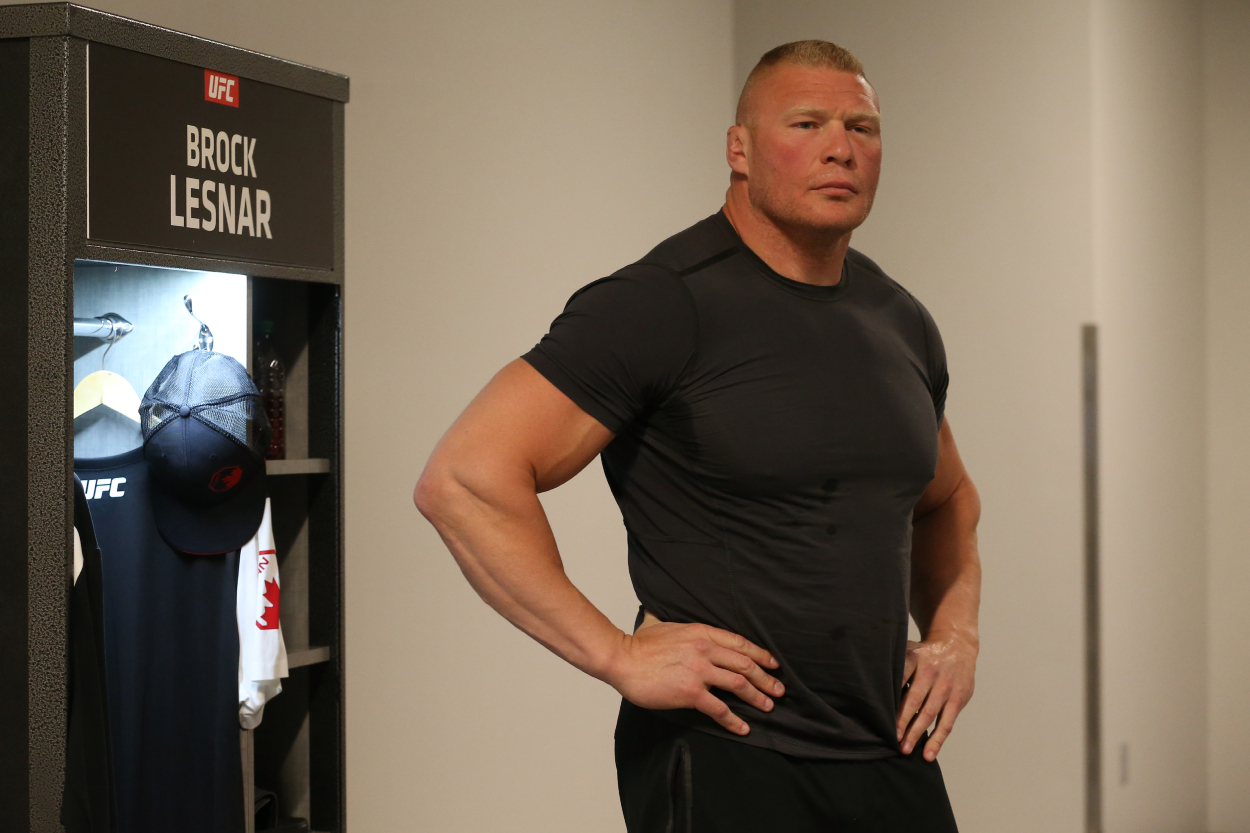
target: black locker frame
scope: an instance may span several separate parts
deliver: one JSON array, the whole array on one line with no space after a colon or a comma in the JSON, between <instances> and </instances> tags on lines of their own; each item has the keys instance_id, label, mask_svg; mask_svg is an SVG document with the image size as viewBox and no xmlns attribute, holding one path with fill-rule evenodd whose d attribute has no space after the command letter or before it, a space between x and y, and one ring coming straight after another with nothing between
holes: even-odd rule
<instances>
[{"instance_id":1,"label":"black locker frame","mask_svg":"<svg viewBox=\"0 0 1250 833\"><path fill-rule=\"evenodd\" d=\"M88 261L247 274L250 300L279 305L286 287L306 305L308 368L308 427L309 461L284 461L285 473L304 477L308 526L309 647L302 656L311 741L308 782L315 797L312 830L342 833L345 825L345 754L343 634L342 327L344 268L344 109L350 86L345 76L67 3L0 6L0 830L57 831L65 761L68 592L72 567L73 295L75 262ZM96 42L220 71L329 99L333 108L333 269L322 270L98 244L86 238L87 43Z\"/></svg>"}]
</instances>

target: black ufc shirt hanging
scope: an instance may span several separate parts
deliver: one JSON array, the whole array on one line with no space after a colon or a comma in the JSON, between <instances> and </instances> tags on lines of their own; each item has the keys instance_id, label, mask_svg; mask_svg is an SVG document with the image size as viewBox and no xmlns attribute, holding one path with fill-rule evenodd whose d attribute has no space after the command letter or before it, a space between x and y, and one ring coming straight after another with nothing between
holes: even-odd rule
<instances>
[{"instance_id":1,"label":"black ufc shirt hanging","mask_svg":"<svg viewBox=\"0 0 1250 833\"><path fill-rule=\"evenodd\" d=\"M237 551L221 556L192 556L173 551L158 533L150 506L148 469L141 448L114 457L75 460L75 472L84 483L101 555L103 581L105 662L118 829L126 833L241 833L245 825L238 714L238 633L236 615Z\"/></svg>"},{"instance_id":2,"label":"black ufc shirt hanging","mask_svg":"<svg viewBox=\"0 0 1250 833\"><path fill-rule=\"evenodd\" d=\"M741 634L776 655L786 692L766 714L728 693L713 689L752 729L748 736L734 735L694 709L657 712L706 732L800 757L839 759L874 758L899 754L894 717L901 693L907 633L913 507L935 473L947 382L946 360L936 325L922 305L863 254L849 250L840 282L831 288L792 281L772 270L742 242L724 215L720 212L667 240L638 262L575 293L542 341L524 358L575 403L617 435L600 457L627 527L630 577L642 606L667 622L704 623Z\"/></svg>"},{"instance_id":3,"label":"black ufc shirt hanging","mask_svg":"<svg viewBox=\"0 0 1250 833\"><path fill-rule=\"evenodd\" d=\"M108 724L103 616L102 569L99 550L82 482L74 478L74 526L82 558L81 572L75 577L70 596L69 616L68 717L65 778L60 819L67 833L112 833L116 830Z\"/></svg>"}]
</instances>

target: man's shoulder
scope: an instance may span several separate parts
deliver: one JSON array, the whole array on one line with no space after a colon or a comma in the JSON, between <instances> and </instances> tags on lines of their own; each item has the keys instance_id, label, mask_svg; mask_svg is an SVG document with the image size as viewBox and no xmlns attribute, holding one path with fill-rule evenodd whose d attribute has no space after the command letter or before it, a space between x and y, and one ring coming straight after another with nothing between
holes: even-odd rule
<instances>
[{"instance_id":1,"label":"man's shoulder","mask_svg":"<svg viewBox=\"0 0 1250 833\"><path fill-rule=\"evenodd\" d=\"M878 264L864 253L854 248L848 248L846 257L851 265L867 271L879 278L892 284L896 284Z\"/></svg>"},{"instance_id":2,"label":"man's shoulder","mask_svg":"<svg viewBox=\"0 0 1250 833\"><path fill-rule=\"evenodd\" d=\"M936 327L929 312L922 302L905 287L886 273L875 261L856 249L848 248L847 259L853 269L857 271L856 279L861 286L867 281L881 296L891 298L908 310L908 314L918 316L923 327L927 329Z\"/></svg>"},{"instance_id":3,"label":"man's shoulder","mask_svg":"<svg viewBox=\"0 0 1250 833\"><path fill-rule=\"evenodd\" d=\"M623 314L624 309L633 308L655 310L675 307L692 309L693 301L683 279L694 272L734 253L736 240L731 227L721 213L717 213L665 239L641 258L581 287L570 298L565 311L575 304L592 305L605 314Z\"/></svg>"},{"instance_id":4,"label":"man's shoulder","mask_svg":"<svg viewBox=\"0 0 1250 833\"><path fill-rule=\"evenodd\" d=\"M704 264L729 255L735 251L736 239L720 211L671 236L656 246L641 259L627 268L651 267L682 276L698 270Z\"/></svg>"},{"instance_id":5,"label":"man's shoulder","mask_svg":"<svg viewBox=\"0 0 1250 833\"><path fill-rule=\"evenodd\" d=\"M861 280L866 278L882 290L895 294L913 304L920 304L917 298L900 283L891 277L873 260L863 253L853 248L848 248L846 258L851 267L859 273L856 277Z\"/></svg>"}]
</instances>

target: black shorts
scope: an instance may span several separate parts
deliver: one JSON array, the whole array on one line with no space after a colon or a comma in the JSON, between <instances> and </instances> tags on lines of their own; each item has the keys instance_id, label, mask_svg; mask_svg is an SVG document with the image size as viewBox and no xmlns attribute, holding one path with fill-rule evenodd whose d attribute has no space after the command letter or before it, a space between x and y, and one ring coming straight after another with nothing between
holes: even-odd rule
<instances>
[{"instance_id":1,"label":"black shorts","mask_svg":"<svg viewBox=\"0 0 1250 833\"><path fill-rule=\"evenodd\" d=\"M868 760L821 760L803 759L686 728L623 700L615 733L615 752L620 795L628 833L920 833L956 833L957 829L938 763L923 760L923 741L910 755Z\"/></svg>"}]
</instances>

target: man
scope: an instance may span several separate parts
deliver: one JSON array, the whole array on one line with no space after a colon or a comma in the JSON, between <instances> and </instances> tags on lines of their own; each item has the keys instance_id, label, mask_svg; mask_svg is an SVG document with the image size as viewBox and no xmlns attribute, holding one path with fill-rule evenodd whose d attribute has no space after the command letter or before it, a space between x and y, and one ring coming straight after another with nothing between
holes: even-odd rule
<instances>
[{"instance_id":1,"label":"man","mask_svg":"<svg viewBox=\"0 0 1250 833\"><path fill-rule=\"evenodd\" d=\"M747 79L726 145L732 178L723 210L661 244L643 259L577 292L535 350L504 368L473 401L436 448L416 488L415 503L437 528L474 589L503 616L573 665L613 686L624 696L616 731L618 780L629 831L954 831L956 827L935 757L973 691L980 571L975 539L980 504L943 415L948 374L940 336L926 310L848 242L873 205L882 155L878 98L852 54L828 42L803 40L768 52ZM628 529L629 571L642 606L632 635L619 630L568 581L537 494L566 482L599 454ZM909 611L924 640L907 641Z\"/></svg>"}]
</instances>

